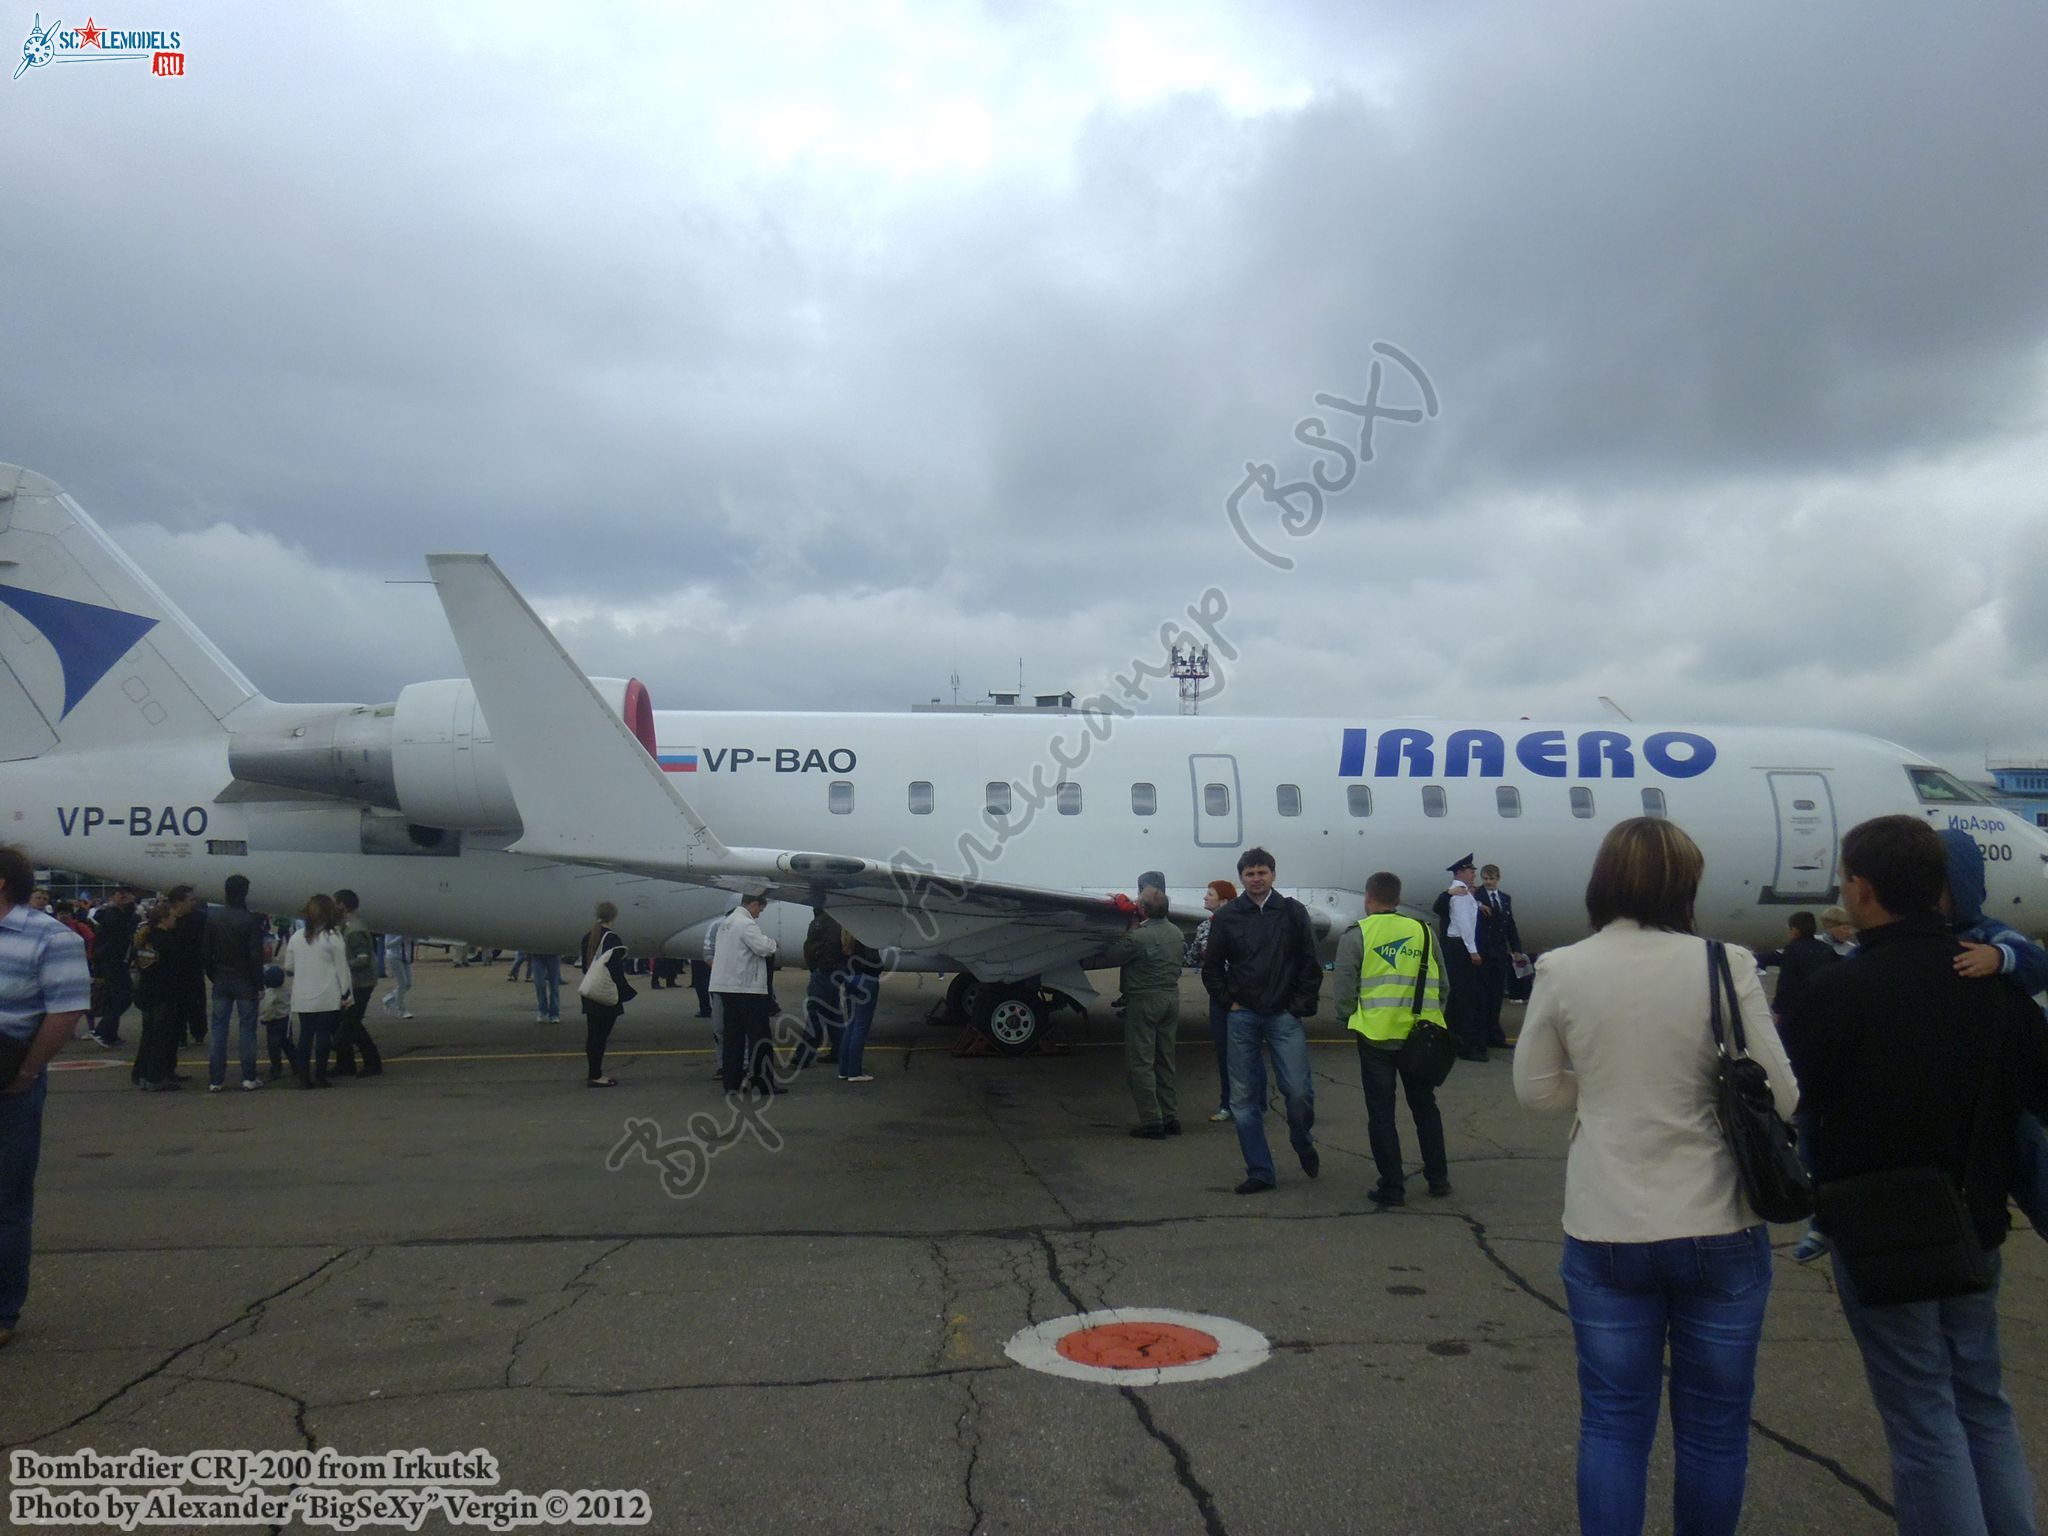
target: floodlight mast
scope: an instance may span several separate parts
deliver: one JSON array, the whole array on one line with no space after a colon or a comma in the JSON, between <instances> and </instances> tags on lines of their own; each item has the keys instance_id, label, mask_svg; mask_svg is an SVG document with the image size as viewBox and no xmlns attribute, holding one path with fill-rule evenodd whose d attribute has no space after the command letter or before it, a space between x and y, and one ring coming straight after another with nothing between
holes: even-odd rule
<instances>
[{"instance_id":1,"label":"floodlight mast","mask_svg":"<svg viewBox=\"0 0 2048 1536\"><path fill-rule=\"evenodd\" d=\"M1172 672L1177 681L1179 697L1179 713L1186 716L1198 715L1201 686L1210 676L1210 660L1208 647L1183 646L1176 644L1171 651Z\"/></svg>"}]
</instances>

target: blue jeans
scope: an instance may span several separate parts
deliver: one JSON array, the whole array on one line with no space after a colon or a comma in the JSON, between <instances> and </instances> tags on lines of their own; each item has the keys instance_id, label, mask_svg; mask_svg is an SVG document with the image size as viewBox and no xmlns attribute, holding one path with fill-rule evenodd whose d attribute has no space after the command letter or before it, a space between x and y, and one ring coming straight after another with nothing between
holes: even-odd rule
<instances>
[{"instance_id":1,"label":"blue jeans","mask_svg":"<svg viewBox=\"0 0 2048 1536\"><path fill-rule=\"evenodd\" d=\"M820 1047L825 1046L836 1056L840 1048L844 1031L841 992L842 979L840 970L835 965L810 969L804 1005L804 1033L794 1057L794 1066L807 1067L817 1057Z\"/></svg>"},{"instance_id":2,"label":"blue jeans","mask_svg":"<svg viewBox=\"0 0 2048 1536\"><path fill-rule=\"evenodd\" d=\"M1737 1233L1643 1243L1584 1242L1567 1236L1561 1268L1577 1349L1582 1412L1576 1489L1583 1536L1635 1536L1644 1529L1648 1458L1655 1438L1667 1340L1670 1353L1670 1398L1676 1474L1674 1536L1730 1536L1737 1528L1744 1493L1757 1350L1772 1278L1767 1229L1762 1224Z\"/></svg>"},{"instance_id":3,"label":"blue jeans","mask_svg":"<svg viewBox=\"0 0 2048 1536\"><path fill-rule=\"evenodd\" d=\"M1291 1145L1298 1155L1313 1151L1314 1096L1305 1032L1302 1023L1289 1012L1262 1014L1233 1007L1228 1014L1229 1047L1228 1058L1232 1114L1249 1179L1270 1184L1278 1181L1264 1126L1266 1086L1265 1054L1270 1052L1273 1074L1285 1103Z\"/></svg>"},{"instance_id":4,"label":"blue jeans","mask_svg":"<svg viewBox=\"0 0 2048 1536\"><path fill-rule=\"evenodd\" d=\"M409 992L413 982L412 963L401 948L394 946L387 951L388 976L392 983L391 989L386 995L386 1005L391 1012L402 1014L406 1011Z\"/></svg>"},{"instance_id":5,"label":"blue jeans","mask_svg":"<svg viewBox=\"0 0 2048 1536\"><path fill-rule=\"evenodd\" d=\"M863 1074L862 1062L864 1049L878 1004L879 977L850 972L845 979L846 1023L838 1049L839 1077L846 1078Z\"/></svg>"},{"instance_id":6,"label":"blue jeans","mask_svg":"<svg viewBox=\"0 0 2048 1536\"><path fill-rule=\"evenodd\" d=\"M1231 1107L1229 1055L1229 1006L1222 1000L1212 997L1208 1001L1210 1029L1219 1077L1219 1107L1228 1113Z\"/></svg>"},{"instance_id":7,"label":"blue jeans","mask_svg":"<svg viewBox=\"0 0 2048 1536\"><path fill-rule=\"evenodd\" d=\"M2032 1485L2012 1408L2002 1389L1996 1281L1988 1292L1938 1301L1864 1307L1838 1257L1834 1273L1843 1310L1860 1351L1891 1454L1894 1502L1901 1536L2011 1536L2035 1532Z\"/></svg>"},{"instance_id":8,"label":"blue jeans","mask_svg":"<svg viewBox=\"0 0 2048 1536\"><path fill-rule=\"evenodd\" d=\"M39 1161L41 1129L47 1089L47 1072L39 1073L31 1087L21 1094L0 1094L0 1328L14 1328L28 1292L35 1179Z\"/></svg>"},{"instance_id":9,"label":"blue jeans","mask_svg":"<svg viewBox=\"0 0 2048 1536\"><path fill-rule=\"evenodd\" d=\"M560 1018L561 963L558 955L526 955L536 999L536 1011L552 1020Z\"/></svg>"},{"instance_id":10,"label":"blue jeans","mask_svg":"<svg viewBox=\"0 0 2048 1536\"><path fill-rule=\"evenodd\" d=\"M238 1014L240 1063L243 1081L255 1080L257 1076L257 1029L258 987L237 978L216 981L213 986L209 1039L209 1083L215 1085L225 1083L228 1024L231 1012Z\"/></svg>"}]
</instances>

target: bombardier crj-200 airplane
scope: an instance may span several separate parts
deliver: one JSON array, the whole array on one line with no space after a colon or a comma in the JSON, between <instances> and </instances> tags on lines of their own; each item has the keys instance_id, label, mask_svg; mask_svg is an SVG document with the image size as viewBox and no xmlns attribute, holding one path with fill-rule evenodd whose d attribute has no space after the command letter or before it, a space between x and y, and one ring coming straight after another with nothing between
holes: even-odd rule
<instances>
[{"instance_id":1,"label":"bombardier crj-200 airplane","mask_svg":"<svg viewBox=\"0 0 2048 1536\"><path fill-rule=\"evenodd\" d=\"M216 900L228 873L245 872L258 910L293 911L315 890L355 887L377 927L544 950L564 949L608 896L636 953L693 956L740 886L766 885L777 900L766 922L792 964L814 901L906 969L954 972L953 998L1005 1050L1030 1046L1057 1000L1095 997L1085 972L1126 919L1110 898L1148 868L1164 871L1177 918L1196 918L1202 890L1254 842L1275 852L1281 884L1308 904L1326 947L1361 913L1364 877L1390 868L1416 893L1433 893L1449 860L1470 849L1512 871L1525 943L1553 947L1583 935L1582 887L1605 829L1644 812L1678 819L1708 854L1697 914L1703 930L1751 945L1778 941L1787 912L1835 900L1838 835L1859 819L1900 811L1968 830L1986 850L1992 913L2037 932L2048 909L2048 839L1918 755L1877 739L1800 729L1134 716L1092 734L1083 716L656 712L639 682L587 679L494 564L478 554L427 560L469 677L414 683L385 705L284 704L264 698L56 484L0 464L0 834L44 863L159 888L186 881Z\"/></svg>"}]
</instances>

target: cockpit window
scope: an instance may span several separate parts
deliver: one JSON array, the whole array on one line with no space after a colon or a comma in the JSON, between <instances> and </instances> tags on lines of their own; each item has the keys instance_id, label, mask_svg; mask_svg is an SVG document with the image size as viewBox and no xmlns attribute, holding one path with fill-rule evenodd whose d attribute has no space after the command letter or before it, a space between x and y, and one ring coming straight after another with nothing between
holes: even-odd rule
<instances>
[{"instance_id":1,"label":"cockpit window","mask_svg":"<svg viewBox=\"0 0 2048 1536\"><path fill-rule=\"evenodd\" d=\"M1946 771L1935 768L1908 766L1906 770L1912 782L1919 800L1926 804L1970 803L1975 804L1989 804L1987 797Z\"/></svg>"}]
</instances>

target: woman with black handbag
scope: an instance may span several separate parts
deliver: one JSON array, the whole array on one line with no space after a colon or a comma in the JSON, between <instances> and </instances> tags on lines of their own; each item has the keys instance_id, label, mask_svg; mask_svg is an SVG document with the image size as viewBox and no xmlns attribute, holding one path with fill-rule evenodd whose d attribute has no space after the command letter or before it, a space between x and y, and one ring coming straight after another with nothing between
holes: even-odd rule
<instances>
[{"instance_id":1,"label":"woman with black handbag","mask_svg":"<svg viewBox=\"0 0 2048 1536\"><path fill-rule=\"evenodd\" d=\"M1576 1111L1567 1163L1562 1274L1577 1347L1582 1408L1577 1483L1581 1530L1591 1536L1642 1531L1649 1459L1657 1425L1668 1338L1676 1477L1673 1526L1679 1536L1727 1536L1737 1528L1745 1486L1756 1355L1772 1276L1767 1230L1748 1199L1720 1119L1722 1063L1712 1024L1708 942L1694 935L1694 902L1705 864L1695 841L1666 819L1638 818L1614 826L1599 849L1585 897L1594 935L1544 955L1513 1063L1517 1094L1531 1109ZM1778 1115L1790 1115L1799 1095L1750 955L1736 951L1730 969L1746 1053L1765 1077Z\"/></svg>"}]
</instances>

